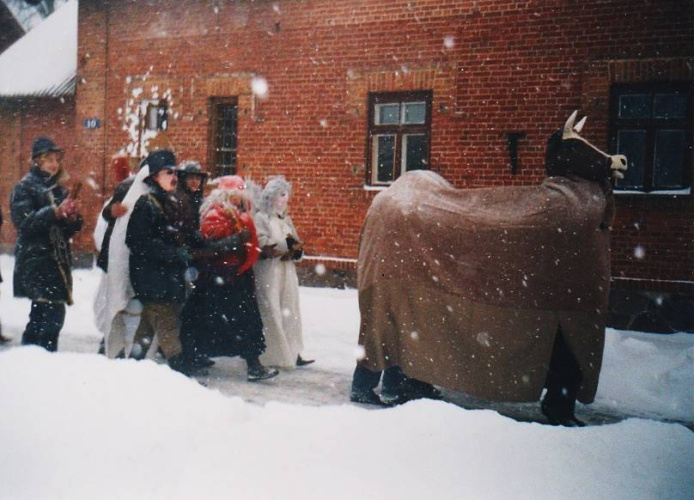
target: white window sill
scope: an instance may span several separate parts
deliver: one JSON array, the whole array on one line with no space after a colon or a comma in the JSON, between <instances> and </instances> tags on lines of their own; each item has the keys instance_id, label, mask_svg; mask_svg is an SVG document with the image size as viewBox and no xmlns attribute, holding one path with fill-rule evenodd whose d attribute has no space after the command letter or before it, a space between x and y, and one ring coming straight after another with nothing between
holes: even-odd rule
<instances>
[{"instance_id":1,"label":"white window sill","mask_svg":"<svg viewBox=\"0 0 694 500\"><path fill-rule=\"evenodd\" d=\"M391 185L364 185L363 188L366 191L381 191L386 189Z\"/></svg>"},{"instance_id":2,"label":"white window sill","mask_svg":"<svg viewBox=\"0 0 694 500\"><path fill-rule=\"evenodd\" d=\"M665 196L682 195L682 196L691 194L691 188L685 188L687 189L673 190L656 190L647 192L634 190L621 190L615 189L614 191L615 195L654 195Z\"/></svg>"}]
</instances>

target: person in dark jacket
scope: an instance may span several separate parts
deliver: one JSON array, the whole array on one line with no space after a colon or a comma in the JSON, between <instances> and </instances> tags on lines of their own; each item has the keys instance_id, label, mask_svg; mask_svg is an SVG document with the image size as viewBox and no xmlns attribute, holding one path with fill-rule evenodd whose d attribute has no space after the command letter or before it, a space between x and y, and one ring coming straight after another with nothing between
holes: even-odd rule
<instances>
[{"instance_id":1,"label":"person in dark jacket","mask_svg":"<svg viewBox=\"0 0 694 500\"><path fill-rule=\"evenodd\" d=\"M15 297L25 297L32 300L30 318L22 337L22 344L33 344L41 346L50 351L57 351L59 334L64 322L67 304L72 304L71 250L70 239L83 227L78 202L70 196L67 189L60 182L67 176L61 165L64 152L48 137L38 137L32 145L32 165L29 172L15 185L11 198L11 215L18 234L15 252L14 293Z\"/></svg>"},{"instance_id":2,"label":"person in dark jacket","mask_svg":"<svg viewBox=\"0 0 694 500\"><path fill-rule=\"evenodd\" d=\"M250 212L243 179L237 176L222 176L217 187L205 201L201 210L201 233L211 246L214 242L229 241L229 246L214 255L208 255L197 260L200 271L192 293L186 302L181 315L181 326L182 339L192 363L204 364L207 357L226 356L240 356L247 362L247 380L253 382L268 379L278 375L278 370L264 366L259 358L266 348L262 322L255 292L255 281L252 268L258 257L258 239Z\"/></svg>"},{"instance_id":3,"label":"person in dark jacket","mask_svg":"<svg viewBox=\"0 0 694 500\"><path fill-rule=\"evenodd\" d=\"M130 279L137 298L143 305L140 323L136 332L133 347L133 357L139 357L146 352L154 335L158 337L159 345L171 368L189 375L192 371L185 360L179 334L178 315L185 298L184 272L192 257L176 225L178 215L177 204L172 196L177 184L175 172L176 160L174 153L169 150L158 150L149 154L144 163L150 174L146 180L151 192L140 197L135 204L127 226L126 243L131 253L129 264Z\"/></svg>"},{"instance_id":4,"label":"person in dark jacket","mask_svg":"<svg viewBox=\"0 0 694 500\"><path fill-rule=\"evenodd\" d=\"M209 174L202 170L202 166L197 161L187 160L178 165L177 172L178 182L176 192L176 199L179 205L179 226L186 236L193 239L194 243L199 245L197 232L200 225L200 208L202 204L203 196L204 184Z\"/></svg>"}]
</instances>

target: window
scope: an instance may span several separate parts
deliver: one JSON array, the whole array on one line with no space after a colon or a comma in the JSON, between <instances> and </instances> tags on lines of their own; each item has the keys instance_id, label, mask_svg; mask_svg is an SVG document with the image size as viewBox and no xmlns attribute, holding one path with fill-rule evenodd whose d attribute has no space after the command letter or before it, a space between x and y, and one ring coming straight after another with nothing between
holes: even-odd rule
<instances>
[{"instance_id":1,"label":"window","mask_svg":"<svg viewBox=\"0 0 694 500\"><path fill-rule=\"evenodd\" d=\"M146 107L144 124L146 131L160 131L168 129L168 108L166 100L162 100L155 103L151 102L146 103Z\"/></svg>"},{"instance_id":2,"label":"window","mask_svg":"<svg viewBox=\"0 0 694 500\"><path fill-rule=\"evenodd\" d=\"M236 98L228 98L226 99L213 99L211 102L211 127L210 156L208 164L212 166L213 172L213 176L232 175L237 173L237 136L238 114L238 103Z\"/></svg>"},{"instance_id":3,"label":"window","mask_svg":"<svg viewBox=\"0 0 694 500\"><path fill-rule=\"evenodd\" d=\"M156 148L158 134L166 131L168 127L168 117L169 113L167 100L144 100L139 102L137 110L137 143L128 149L132 152L135 147L137 156L142 157L146 156L148 150Z\"/></svg>"},{"instance_id":4,"label":"window","mask_svg":"<svg viewBox=\"0 0 694 500\"><path fill-rule=\"evenodd\" d=\"M620 84L612 86L611 103L611 150L627 156L628 168L623 179L615 181L616 190L660 193L687 192L691 185L692 108L692 86L686 83L655 83L651 84Z\"/></svg>"},{"instance_id":5,"label":"window","mask_svg":"<svg viewBox=\"0 0 694 500\"><path fill-rule=\"evenodd\" d=\"M406 171L429 168L431 113L432 92L395 93L372 93L369 97L369 130L367 152L367 184L377 186L390 184Z\"/></svg>"}]
</instances>

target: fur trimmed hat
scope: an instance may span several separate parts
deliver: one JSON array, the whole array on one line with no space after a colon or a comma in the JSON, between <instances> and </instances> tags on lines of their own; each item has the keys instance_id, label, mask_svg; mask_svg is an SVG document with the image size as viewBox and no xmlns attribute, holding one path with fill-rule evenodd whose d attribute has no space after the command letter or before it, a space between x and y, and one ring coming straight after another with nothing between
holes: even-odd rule
<instances>
[{"instance_id":1,"label":"fur trimmed hat","mask_svg":"<svg viewBox=\"0 0 694 500\"><path fill-rule=\"evenodd\" d=\"M210 175L208 173L203 171L200 163L196 161L192 160L185 160L178 166L177 171L178 176L183 178L187 176L194 175L204 178L206 178Z\"/></svg>"},{"instance_id":2,"label":"fur trimmed hat","mask_svg":"<svg viewBox=\"0 0 694 500\"><path fill-rule=\"evenodd\" d=\"M174 170L176 169L176 156L171 150L165 149L160 149L150 153L141 164L139 168L143 168L146 164L149 167L150 177L154 176L160 171L167 168Z\"/></svg>"},{"instance_id":3,"label":"fur trimmed hat","mask_svg":"<svg viewBox=\"0 0 694 500\"><path fill-rule=\"evenodd\" d=\"M39 156L43 154L51 152L64 153L64 151L55 144L50 138L46 137L39 137L33 142L32 149L32 160Z\"/></svg>"}]
</instances>

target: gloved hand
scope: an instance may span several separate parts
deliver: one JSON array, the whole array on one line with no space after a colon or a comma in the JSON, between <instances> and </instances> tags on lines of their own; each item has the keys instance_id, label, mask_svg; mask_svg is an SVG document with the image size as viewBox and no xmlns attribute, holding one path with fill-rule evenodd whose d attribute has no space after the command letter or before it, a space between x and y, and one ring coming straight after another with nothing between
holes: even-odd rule
<instances>
[{"instance_id":1,"label":"gloved hand","mask_svg":"<svg viewBox=\"0 0 694 500\"><path fill-rule=\"evenodd\" d=\"M110 212L112 217L115 218L119 218L127 213L128 209L128 208L121 203L117 202L112 205L111 204Z\"/></svg>"},{"instance_id":2,"label":"gloved hand","mask_svg":"<svg viewBox=\"0 0 694 500\"><path fill-rule=\"evenodd\" d=\"M76 201L68 197L55 209L55 213L57 218L61 219L68 218L72 218L76 217L79 213L79 206Z\"/></svg>"},{"instance_id":3,"label":"gloved hand","mask_svg":"<svg viewBox=\"0 0 694 500\"><path fill-rule=\"evenodd\" d=\"M179 259L181 261L186 265L187 265L192 261L193 257L190 251L187 247L183 246L178 248L177 248L176 252Z\"/></svg>"},{"instance_id":4,"label":"gloved hand","mask_svg":"<svg viewBox=\"0 0 694 500\"><path fill-rule=\"evenodd\" d=\"M276 249L276 244L272 244L270 245L266 245L261 248L260 257L261 259L265 259L274 258L283 255L283 252Z\"/></svg>"}]
</instances>

